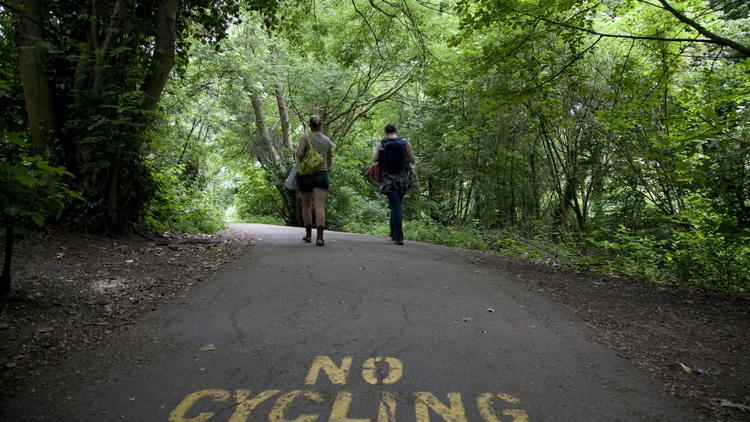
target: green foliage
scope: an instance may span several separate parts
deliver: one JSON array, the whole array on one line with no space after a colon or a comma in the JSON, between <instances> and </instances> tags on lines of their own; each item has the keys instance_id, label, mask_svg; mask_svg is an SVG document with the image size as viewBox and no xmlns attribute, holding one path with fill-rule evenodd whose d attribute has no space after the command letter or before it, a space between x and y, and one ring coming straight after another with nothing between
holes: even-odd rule
<instances>
[{"instance_id":1,"label":"green foliage","mask_svg":"<svg viewBox=\"0 0 750 422\"><path fill-rule=\"evenodd\" d=\"M31 226L41 228L46 221L57 218L64 207L72 200L85 200L82 196L69 188L62 180L73 175L63 168L58 166L52 166L49 162L38 156L29 156L19 157L18 152L26 146L26 141L16 133L5 132L0 143L0 153L9 159L0 161L0 203L3 207L0 217L0 225L4 227L9 225L19 229Z\"/></svg>"},{"instance_id":2,"label":"green foliage","mask_svg":"<svg viewBox=\"0 0 750 422\"><path fill-rule=\"evenodd\" d=\"M157 156L187 149L187 162L205 176L202 187L233 206L241 220L298 222L299 198L280 187L292 162L291 149L306 129L307 115L319 112L326 121L325 131L336 143L327 211L330 228L387 236L387 202L363 176L384 125L393 122L414 146L422 191L405 201L405 238L514 255L662 283L677 283L721 290L746 291L750 285L746 272L750 213L750 134L750 60L711 43L673 41L694 38L697 33L666 10L630 0L615 3L590 1L464 0L432 6L416 1L382 3L379 11L364 0L349 2L329 1L279 4L277 13L285 18L270 30L258 14L245 13L223 42L221 52L193 43L193 59L180 78L170 82L166 104L174 130ZM740 43L749 38L750 19L733 9L701 0L673 2L701 25ZM282 137L280 109L276 99L285 98L291 118L292 146ZM163 170L184 163L174 157L157 167ZM591 33L616 34L618 39Z\"/></svg>"},{"instance_id":3,"label":"green foliage","mask_svg":"<svg viewBox=\"0 0 750 422\"><path fill-rule=\"evenodd\" d=\"M239 186L235 198L234 204L237 210L237 214L242 221L248 221L254 217L261 216L277 216L281 215L282 202L278 189L267 180L263 172L257 168L252 168L252 170L247 172Z\"/></svg>"},{"instance_id":4,"label":"green foliage","mask_svg":"<svg viewBox=\"0 0 750 422\"><path fill-rule=\"evenodd\" d=\"M674 248L669 264L670 273L674 274L676 279L683 283L709 287L714 289L746 292L750 292L750 228L746 228L741 231L726 231L726 215L705 204L714 201L698 195L688 198L691 206L677 217L678 226L673 230Z\"/></svg>"},{"instance_id":5,"label":"green foliage","mask_svg":"<svg viewBox=\"0 0 750 422\"><path fill-rule=\"evenodd\" d=\"M635 279L654 282L669 282L674 281L674 274L668 274L667 269L670 259L670 242L666 240L660 240L650 236L636 235L622 225L613 238L610 232L601 233L605 239L601 240L589 239L590 243L601 251L602 255L600 261L603 271L607 273L623 274Z\"/></svg>"},{"instance_id":6,"label":"green foliage","mask_svg":"<svg viewBox=\"0 0 750 422\"><path fill-rule=\"evenodd\" d=\"M247 215L236 222L249 223L261 224L278 225L283 226L285 222L281 218L269 215Z\"/></svg>"},{"instance_id":7,"label":"green foliage","mask_svg":"<svg viewBox=\"0 0 750 422\"><path fill-rule=\"evenodd\" d=\"M446 226L429 221L424 221L417 220L413 221L407 221L404 225L404 236L408 239L449 246L480 250L489 250L489 245L482 231L477 226L468 226L460 227Z\"/></svg>"},{"instance_id":8,"label":"green foliage","mask_svg":"<svg viewBox=\"0 0 750 422\"><path fill-rule=\"evenodd\" d=\"M3 129L16 130L15 126L42 123L43 128L28 128L29 136L33 138L33 153L56 165L64 165L71 173L73 182L87 198L87 202L66 208L65 217L71 225L101 230L121 231L143 220L144 203L154 199L158 183L162 185L159 199L175 197L163 189L163 180L154 180L146 163L153 142L159 143L160 138L149 138L148 133L157 116L155 104L162 94L163 81L174 67L178 74L185 71L193 45L210 45L213 50L225 38L230 27L239 23L238 18L243 9L258 11L263 18L265 28L275 27L278 1L242 1L186 0L180 1L98 2L93 4L61 0L27 3L21 8L0 6L0 103L4 112L11 111L11 119L3 115ZM17 113L21 91L32 106L28 111L30 123L25 121L26 113ZM27 77L23 92L17 80L19 74ZM175 21L166 22L160 17L176 14ZM19 51L25 53L25 59L18 60ZM20 14L31 14L30 18L22 18Z\"/></svg>"},{"instance_id":9,"label":"green foliage","mask_svg":"<svg viewBox=\"0 0 750 422\"><path fill-rule=\"evenodd\" d=\"M189 233L212 233L224 228L224 214L216 205L215 198L208 193L185 184L184 180L180 176L181 170L172 169L165 172L155 173L154 177L158 185L158 189L153 199L145 205L144 222L147 229L160 231L171 230Z\"/></svg>"},{"instance_id":10,"label":"green foliage","mask_svg":"<svg viewBox=\"0 0 750 422\"><path fill-rule=\"evenodd\" d=\"M662 239L637 234L621 226L613 240L590 240L591 244L604 254L596 258L601 270L608 273L624 274L634 279L664 283L678 283L717 290L741 292L748 292L750 284L750 250L746 242L728 238L707 227L697 227L692 229L674 228L671 238Z\"/></svg>"}]
</instances>

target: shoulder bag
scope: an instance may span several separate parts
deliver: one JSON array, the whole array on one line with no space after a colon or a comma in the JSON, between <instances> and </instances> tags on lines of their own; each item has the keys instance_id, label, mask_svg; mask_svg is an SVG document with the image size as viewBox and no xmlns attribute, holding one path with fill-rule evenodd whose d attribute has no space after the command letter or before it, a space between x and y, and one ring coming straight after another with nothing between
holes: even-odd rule
<instances>
[{"instance_id":1,"label":"shoulder bag","mask_svg":"<svg viewBox=\"0 0 750 422\"><path fill-rule=\"evenodd\" d=\"M316 151L310 135L308 135L307 140L308 149L304 156L301 159L299 163L298 174L301 175L310 175L320 170L324 165L323 157Z\"/></svg>"}]
</instances>

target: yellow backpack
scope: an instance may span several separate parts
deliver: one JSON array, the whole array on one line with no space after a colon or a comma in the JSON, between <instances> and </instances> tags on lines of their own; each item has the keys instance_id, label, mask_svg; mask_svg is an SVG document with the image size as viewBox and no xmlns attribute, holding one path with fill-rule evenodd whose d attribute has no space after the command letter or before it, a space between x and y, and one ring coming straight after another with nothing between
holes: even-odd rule
<instances>
[{"instance_id":1,"label":"yellow backpack","mask_svg":"<svg viewBox=\"0 0 750 422\"><path fill-rule=\"evenodd\" d=\"M308 135L307 140L308 149L304 156L300 159L298 171L298 175L309 175L314 173L321 169L324 165L324 159L315 149L310 135Z\"/></svg>"}]
</instances>

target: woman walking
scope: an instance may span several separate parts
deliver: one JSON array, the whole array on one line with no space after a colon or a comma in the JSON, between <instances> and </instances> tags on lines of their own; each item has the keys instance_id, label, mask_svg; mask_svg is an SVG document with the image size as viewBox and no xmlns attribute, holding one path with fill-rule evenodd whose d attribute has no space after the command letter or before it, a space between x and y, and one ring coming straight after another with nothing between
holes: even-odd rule
<instances>
[{"instance_id":1,"label":"woman walking","mask_svg":"<svg viewBox=\"0 0 750 422\"><path fill-rule=\"evenodd\" d=\"M417 179L409 164L416 161L410 144L407 139L399 137L394 125L390 124L385 127L385 138L380 141L373 154L373 162L379 162L383 173L380 187L381 193L388 196L390 212L390 235L395 244L403 245L402 201L406 193L418 189Z\"/></svg>"},{"instance_id":2,"label":"woman walking","mask_svg":"<svg viewBox=\"0 0 750 422\"><path fill-rule=\"evenodd\" d=\"M325 229L325 205L329 184L328 172L332 163L332 143L329 138L322 133L322 124L321 117L317 115L312 115L309 120L311 133L302 137L294 154L298 158L302 158L311 146L325 159L321 169L312 174L297 176L298 187L302 194L302 211L305 228L305 236L302 240L310 244L312 236L312 203L314 203L317 233L316 246L324 246L323 234Z\"/></svg>"}]
</instances>

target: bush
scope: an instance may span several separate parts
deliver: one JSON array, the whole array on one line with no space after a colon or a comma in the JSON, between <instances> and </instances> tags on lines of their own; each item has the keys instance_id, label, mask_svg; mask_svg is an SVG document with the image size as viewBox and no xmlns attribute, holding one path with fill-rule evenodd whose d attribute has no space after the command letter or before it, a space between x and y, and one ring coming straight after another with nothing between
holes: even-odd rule
<instances>
[{"instance_id":1,"label":"bush","mask_svg":"<svg viewBox=\"0 0 750 422\"><path fill-rule=\"evenodd\" d=\"M624 226L620 226L614 234L606 231L594 234L605 239L599 240L592 237L588 239L589 243L598 249L594 252L600 254L601 271L608 273L614 273L623 274L635 279L653 282L670 282L671 276L666 270L670 255L669 244L668 240L659 240L652 236L644 236L636 234Z\"/></svg>"},{"instance_id":2,"label":"bush","mask_svg":"<svg viewBox=\"0 0 750 422\"><path fill-rule=\"evenodd\" d=\"M682 224L673 231L674 247L669 257L669 270L679 282L715 289L742 292L750 292L750 242L749 233L725 233L722 228L722 224L727 218L709 209L704 198L695 197L690 199L692 206L682 213L677 221Z\"/></svg>"},{"instance_id":3,"label":"bush","mask_svg":"<svg viewBox=\"0 0 750 422\"><path fill-rule=\"evenodd\" d=\"M609 240L597 240L589 239L602 255L598 261L602 263L602 270L609 272L617 272L639 280L667 283L677 283L715 290L742 292L750 292L750 246L744 237L732 238L718 232L717 227L693 220L691 226L676 226L664 239L636 234L622 225L615 234L614 238Z\"/></svg>"},{"instance_id":4,"label":"bush","mask_svg":"<svg viewBox=\"0 0 750 422\"><path fill-rule=\"evenodd\" d=\"M750 247L746 241L730 239L719 233L696 230L676 232L676 248L669 256L669 269L680 282L714 289L741 292L750 292Z\"/></svg>"},{"instance_id":5,"label":"bush","mask_svg":"<svg viewBox=\"0 0 750 422\"><path fill-rule=\"evenodd\" d=\"M188 233L211 233L224 229L224 214L218 207L211 193L199 188L190 188L183 185L176 169L153 174L158 187L155 197L144 206L144 224L146 229L158 231L173 230Z\"/></svg>"},{"instance_id":6,"label":"bush","mask_svg":"<svg viewBox=\"0 0 750 422\"><path fill-rule=\"evenodd\" d=\"M246 221L253 216L272 216L281 215L280 211L283 207L282 201L279 192L276 187L272 186L265 178L255 174L254 177L245 179L240 185L238 191L235 196L234 204L237 209L237 214L242 221Z\"/></svg>"}]
</instances>

